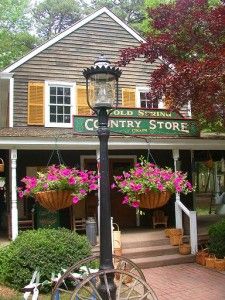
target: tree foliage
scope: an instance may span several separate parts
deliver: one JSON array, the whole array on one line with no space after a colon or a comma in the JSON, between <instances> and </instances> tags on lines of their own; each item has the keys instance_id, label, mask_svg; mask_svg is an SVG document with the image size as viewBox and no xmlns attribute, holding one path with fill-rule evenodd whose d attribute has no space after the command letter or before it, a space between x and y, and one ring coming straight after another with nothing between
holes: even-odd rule
<instances>
[{"instance_id":1,"label":"tree foliage","mask_svg":"<svg viewBox=\"0 0 225 300\"><path fill-rule=\"evenodd\" d=\"M89 10L98 9L104 7L106 7L114 13L118 17L126 23L132 26L137 27L140 22L144 19L144 0L91 0Z\"/></svg>"},{"instance_id":2,"label":"tree foliage","mask_svg":"<svg viewBox=\"0 0 225 300\"><path fill-rule=\"evenodd\" d=\"M28 29L29 27L29 17L28 15L30 10L30 6L29 4L30 0L1 0L0 3L0 28L3 29L7 29L11 31L23 31Z\"/></svg>"},{"instance_id":3,"label":"tree foliage","mask_svg":"<svg viewBox=\"0 0 225 300\"><path fill-rule=\"evenodd\" d=\"M9 65L14 61L35 47L37 41L36 37L33 36L26 32L13 33L5 29L1 29L3 30L0 30L0 38L1 42L0 47L0 70L8 65Z\"/></svg>"},{"instance_id":4,"label":"tree foliage","mask_svg":"<svg viewBox=\"0 0 225 300\"><path fill-rule=\"evenodd\" d=\"M37 5L33 10L33 16L35 20L35 24L37 33L41 38L47 39L63 31L69 27L73 25L79 20L80 20L83 15L82 8L82 3L78 0L63 0L65 1L57 0L44 0Z\"/></svg>"},{"instance_id":5,"label":"tree foliage","mask_svg":"<svg viewBox=\"0 0 225 300\"><path fill-rule=\"evenodd\" d=\"M147 63L154 63L159 57L162 63L160 68L154 71L149 81L151 88L151 94L153 100L161 98L164 95L171 108L180 108L190 101L193 115L208 122L222 122L224 128L225 120L225 31L225 7L223 4L213 5L206 0L178 0L173 3L163 4L149 10L149 16L153 30L148 35L146 42L135 48L130 48L122 50L120 64L125 65L131 61L143 56Z\"/></svg>"},{"instance_id":6,"label":"tree foliage","mask_svg":"<svg viewBox=\"0 0 225 300\"><path fill-rule=\"evenodd\" d=\"M29 0L0 0L0 41L1 39L0 48L0 69L5 67L29 51L35 46L37 42L37 38L32 34L27 31L31 28L30 17L30 11Z\"/></svg>"}]
</instances>

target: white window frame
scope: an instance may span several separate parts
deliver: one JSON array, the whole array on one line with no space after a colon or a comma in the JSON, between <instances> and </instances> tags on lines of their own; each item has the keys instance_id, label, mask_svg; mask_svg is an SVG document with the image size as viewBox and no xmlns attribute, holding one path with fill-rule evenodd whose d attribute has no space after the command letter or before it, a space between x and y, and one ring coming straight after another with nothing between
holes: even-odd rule
<instances>
[{"instance_id":1,"label":"white window frame","mask_svg":"<svg viewBox=\"0 0 225 300\"><path fill-rule=\"evenodd\" d=\"M62 128L60 127L68 128L72 128L73 124L73 116L75 111L76 93L75 95L76 87L76 83L74 82L54 81L45 81L45 127L57 127ZM71 89L71 103L70 107L71 111L70 112L71 116L70 123L56 123L50 122L50 86L66 87Z\"/></svg>"},{"instance_id":2,"label":"white window frame","mask_svg":"<svg viewBox=\"0 0 225 300\"><path fill-rule=\"evenodd\" d=\"M146 93L144 92L149 92L150 90L150 88L146 86L139 86L141 87L136 87L136 107L141 108L141 104L140 93L142 92ZM164 109L164 104L162 99L158 101L158 109Z\"/></svg>"}]
</instances>

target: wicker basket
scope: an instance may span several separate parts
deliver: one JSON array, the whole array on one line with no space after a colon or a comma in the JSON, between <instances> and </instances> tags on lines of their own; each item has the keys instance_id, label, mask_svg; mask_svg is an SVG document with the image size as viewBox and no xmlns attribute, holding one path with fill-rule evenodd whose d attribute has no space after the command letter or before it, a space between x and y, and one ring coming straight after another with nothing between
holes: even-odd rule
<instances>
[{"instance_id":1,"label":"wicker basket","mask_svg":"<svg viewBox=\"0 0 225 300\"><path fill-rule=\"evenodd\" d=\"M219 271L225 271L225 259L217 259L216 257L214 264L215 269Z\"/></svg>"},{"instance_id":2,"label":"wicker basket","mask_svg":"<svg viewBox=\"0 0 225 300\"><path fill-rule=\"evenodd\" d=\"M4 162L2 158L0 158L0 171L1 173L4 172Z\"/></svg>"},{"instance_id":3,"label":"wicker basket","mask_svg":"<svg viewBox=\"0 0 225 300\"><path fill-rule=\"evenodd\" d=\"M180 240L182 236L180 235L171 235L170 238L170 245L174 246L178 246L180 244Z\"/></svg>"},{"instance_id":4,"label":"wicker basket","mask_svg":"<svg viewBox=\"0 0 225 300\"><path fill-rule=\"evenodd\" d=\"M205 249L203 249L197 252L196 255L196 263L197 263L204 266L206 265L206 257L210 256L209 255L208 250L206 247Z\"/></svg>"},{"instance_id":5,"label":"wicker basket","mask_svg":"<svg viewBox=\"0 0 225 300\"><path fill-rule=\"evenodd\" d=\"M158 208L163 206L167 203L171 196L171 192L167 191L159 192L155 192L151 190L150 191L144 194L137 195L140 201L140 208L145 208L149 209Z\"/></svg>"},{"instance_id":6,"label":"wicker basket","mask_svg":"<svg viewBox=\"0 0 225 300\"><path fill-rule=\"evenodd\" d=\"M170 228L166 228L164 231L166 237L169 237L170 235Z\"/></svg>"},{"instance_id":7,"label":"wicker basket","mask_svg":"<svg viewBox=\"0 0 225 300\"><path fill-rule=\"evenodd\" d=\"M169 228L168 231L169 236L178 236L183 235L183 229L179 228Z\"/></svg>"},{"instance_id":8,"label":"wicker basket","mask_svg":"<svg viewBox=\"0 0 225 300\"><path fill-rule=\"evenodd\" d=\"M35 197L38 202L45 208L51 211L56 211L65 208L70 207L72 204L71 191L65 190L51 190L49 191L39 192L35 194Z\"/></svg>"},{"instance_id":9,"label":"wicker basket","mask_svg":"<svg viewBox=\"0 0 225 300\"><path fill-rule=\"evenodd\" d=\"M179 253L183 255L187 255L191 253L191 247L189 243L184 243L183 241L183 237L180 238L179 247Z\"/></svg>"},{"instance_id":10,"label":"wicker basket","mask_svg":"<svg viewBox=\"0 0 225 300\"><path fill-rule=\"evenodd\" d=\"M216 259L214 254L209 254L209 256L205 258L205 262L206 262L205 266L208 268L209 268L213 269L215 266L215 261Z\"/></svg>"}]
</instances>

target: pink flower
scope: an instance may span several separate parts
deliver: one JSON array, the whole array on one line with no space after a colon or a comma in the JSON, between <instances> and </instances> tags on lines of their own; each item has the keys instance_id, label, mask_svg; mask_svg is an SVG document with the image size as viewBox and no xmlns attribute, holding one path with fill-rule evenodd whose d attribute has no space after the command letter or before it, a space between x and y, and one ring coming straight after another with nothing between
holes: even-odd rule
<instances>
[{"instance_id":1,"label":"pink flower","mask_svg":"<svg viewBox=\"0 0 225 300\"><path fill-rule=\"evenodd\" d=\"M87 194L86 190L82 189L78 192L82 195L86 195Z\"/></svg>"},{"instance_id":2,"label":"pink flower","mask_svg":"<svg viewBox=\"0 0 225 300\"><path fill-rule=\"evenodd\" d=\"M126 195L123 199L122 204L126 204L129 203L129 197L127 196Z\"/></svg>"},{"instance_id":3,"label":"pink flower","mask_svg":"<svg viewBox=\"0 0 225 300\"><path fill-rule=\"evenodd\" d=\"M48 182L49 181L53 181L58 179L59 178L55 175L49 174L47 177Z\"/></svg>"},{"instance_id":4,"label":"pink flower","mask_svg":"<svg viewBox=\"0 0 225 300\"><path fill-rule=\"evenodd\" d=\"M115 189L117 187L115 183L112 183L111 185L111 189Z\"/></svg>"},{"instance_id":5,"label":"pink flower","mask_svg":"<svg viewBox=\"0 0 225 300\"><path fill-rule=\"evenodd\" d=\"M124 173L123 172L124 178L129 178L131 175L129 173L125 172Z\"/></svg>"},{"instance_id":6,"label":"pink flower","mask_svg":"<svg viewBox=\"0 0 225 300\"><path fill-rule=\"evenodd\" d=\"M73 196L72 200L73 204L77 204L79 201L79 197L77 196Z\"/></svg>"},{"instance_id":7,"label":"pink flower","mask_svg":"<svg viewBox=\"0 0 225 300\"><path fill-rule=\"evenodd\" d=\"M90 184L89 189L92 190L97 190L98 189L98 185L96 184L92 184L94 183Z\"/></svg>"},{"instance_id":8,"label":"pink flower","mask_svg":"<svg viewBox=\"0 0 225 300\"><path fill-rule=\"evenodd\" d=\"M140 204L138 201L135 201L131 203L131 206L135 208L138 208Z\"/></svg>"},{"instance_id":9,"label":"pink flower","mask_svg":"<svg viewBox=\"0 0 225 300\"><path fill-rule=\"evenodd\" d=\"M69 184L71 185L75 185L76 183L76 181L74 177L70 177L68 180Z\"/></svg>"},{"instance_id":10,"label":"pink flower","mask_svg":"<svg viewBox=\"0 0 225 300\"><path fill-rule=\"evenodd\" d=\"M140 184L136 184L133 182L131 182L130 185L131 190L136 191L134 192L139 191L142 189L142 184L138 183Z\"/></svg>"},{"instance_id":11,"label":"pink flower","mask_svg":"<svg viewBox=\"0 0 225 300\"><path fill-rule=\"evenodd\" d=\"M69 169L61 169L59 172L61 176L67 176L71 175L71 170Z\"/></svg>"}]
</instances>

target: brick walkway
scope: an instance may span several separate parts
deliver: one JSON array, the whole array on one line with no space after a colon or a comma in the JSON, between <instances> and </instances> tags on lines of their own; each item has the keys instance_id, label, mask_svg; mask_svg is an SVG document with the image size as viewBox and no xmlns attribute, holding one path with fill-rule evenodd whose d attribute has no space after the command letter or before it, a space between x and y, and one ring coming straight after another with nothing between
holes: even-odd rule
<instances>
[{"instance_id":1,"label":"brick walkway","mask_svg":"<svg viewBox=\"0 0 225 300\"><path fill-rule=\"evenodd\" d=\"M185 264L168 266L142 270L145 276L148 283L154 290L159 300L225 300L225 272L218 272L214 270L211 270L193 263L188 263L190 264Z\"/></svg>"}]
</instances>

